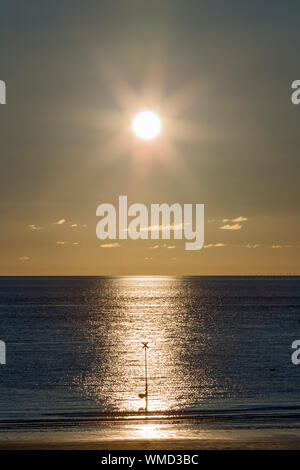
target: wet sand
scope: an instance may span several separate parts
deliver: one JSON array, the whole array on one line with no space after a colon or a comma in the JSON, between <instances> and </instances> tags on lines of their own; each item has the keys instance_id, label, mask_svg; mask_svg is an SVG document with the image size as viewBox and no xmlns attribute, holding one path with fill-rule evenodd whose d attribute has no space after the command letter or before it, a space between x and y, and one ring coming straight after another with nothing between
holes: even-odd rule
<instances>
[{"instance_id":1,"label":"wet sand","mask_svg":"<svg viewBox=\"0 0 300 470\"><path fill-rule=\"evenodd\" d=\"M300 439L279 439L275 439L247 440L215 439L164 439L150 440L138 439L90 441L71 441L49 442L43 441L33 442L0 442L0 451L3 450L300 450Z\"/></svg>"}]
</instances>

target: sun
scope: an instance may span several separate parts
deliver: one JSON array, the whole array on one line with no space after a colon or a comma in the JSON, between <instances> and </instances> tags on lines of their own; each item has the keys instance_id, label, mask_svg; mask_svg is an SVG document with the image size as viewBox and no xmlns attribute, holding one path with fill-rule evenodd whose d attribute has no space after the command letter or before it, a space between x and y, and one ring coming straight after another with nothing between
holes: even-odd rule
<instances>
[{"instance_id":1,"label":"sun","mask_svg":"<svg viewBox=\"0 0 300 470\"><path fill-rule=\"evenodd\" d=\"M162 128L162 123L160 117L154 112L149 110L145 110L140 112L136 114L132 121L132 129L135 135L139 138L143 140L148 141L152 140L158 137L161 132Z\"/></svg>"}]
</instances>

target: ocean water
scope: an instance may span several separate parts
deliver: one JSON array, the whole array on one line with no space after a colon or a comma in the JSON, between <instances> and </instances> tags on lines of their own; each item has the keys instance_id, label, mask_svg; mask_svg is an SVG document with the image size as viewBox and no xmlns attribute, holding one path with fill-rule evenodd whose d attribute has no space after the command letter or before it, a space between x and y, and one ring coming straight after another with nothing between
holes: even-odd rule
<instances>
[{"instance_id":1,"label":"ocean water","mask_svg":"<svg viewBox=\"0 0 300 470\"><path fill-rule=\"evenodd\" d=\"M27 432L68 429L75 433L82 429L100 436L196 436L204 429L278 429L287 430L300 428L300 367L291 363L291 343L300 337L300 277L17 277L1 277L0 282L0 338L7 344L7 364L0 366L0 439L12 432ZM143 423L145 402L139 395L144 393L145 385L144 352L141 341L149 341L147 353L149 402L146 428Z\"/></svg>"}]
</instances>

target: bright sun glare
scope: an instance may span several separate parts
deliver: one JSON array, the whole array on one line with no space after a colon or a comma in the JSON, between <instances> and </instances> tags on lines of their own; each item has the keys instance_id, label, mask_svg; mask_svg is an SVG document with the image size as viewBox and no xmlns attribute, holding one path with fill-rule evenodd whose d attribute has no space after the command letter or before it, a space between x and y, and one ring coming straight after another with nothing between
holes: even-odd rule
<instances>
[{"instance_id":1,"label":"bright sun glare","mask_svg":"<svg viewBox=\"0 0 300 470\"><path fill-rule=\"evenodd\" d=\"M162 126L161 120L159 116L155 113L151 111L141 111L134 117L132 123L132 127L134 134L138 137L143 140L152 140L159 136Z\"/></svg>"}]
</instances>

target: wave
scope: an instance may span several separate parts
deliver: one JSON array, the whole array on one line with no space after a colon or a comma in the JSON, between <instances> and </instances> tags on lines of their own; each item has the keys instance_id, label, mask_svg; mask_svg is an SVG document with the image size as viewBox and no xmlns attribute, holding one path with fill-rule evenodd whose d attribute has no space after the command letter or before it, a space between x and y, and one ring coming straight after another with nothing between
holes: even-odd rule
<instances>
[{"instance_id":1,"label":"wave","mask_svg":"<svg viewBox=\"0 0 300 470\"><path fill-rule=\"evenodd\" d=\"M144 411L136 412L99 412L67 413L69 412L50 414L45 414L39 417L29 418L12 418L0 419L0 431L8 430L46 428L59 428L79 426L98 425L107 422L121 422L148 421L171 422L181 421L205 423L222 422L228 422L253 423L266 422L270 423L282 420L286 423L289 421L299 421L300 427L300 406L278 406L274 407L263 407L232 409L212 410L157 411L145 413Z\"/></svg>"}]
</instances>

